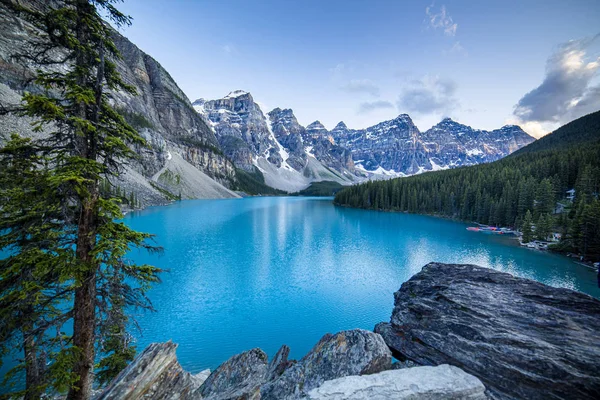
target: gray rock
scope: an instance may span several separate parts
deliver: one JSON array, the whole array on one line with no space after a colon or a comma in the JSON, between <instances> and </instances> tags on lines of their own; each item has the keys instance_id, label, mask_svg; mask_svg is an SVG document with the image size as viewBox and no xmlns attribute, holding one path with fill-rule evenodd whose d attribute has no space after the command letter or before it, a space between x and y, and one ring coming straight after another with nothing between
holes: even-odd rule
<instances>
[{"instance_id":1,"label":"gray rock","mask_svg":"<svg viewBox=\"0 0 600 400\"><path fill-rule=\"evenodd\" d=\"M441 365L436 367L419 367L381 372L377 374L361 376L350 376L324 382L321 386L308 392L308 398L316 400L393 400L408 399L431 400L435 399L458 400L483 400L487 399L484 386L478 378L468 374L456 367L448 365Z\"/></svg>"},{"instance_id":2,"label":"gray rock","mask_svg":"<svg viewBox=\"0 0 600 400\"><path fill-rule=\"evenodd\" d=\"M217 368L194 394L196 398L210 399L214 400L237 399L260 399L260 386L265 382L267 374L267 355L261 350L256 348L234 356Z\"/></svg>"},{"instance_id":3,"label":"gray rock","mask_svg":"<svg viewBox=\"0 0 600 400\"><path fill-rule=\"evenodd\" d=\"M164 400L177 399L183 400L197 398L192 394L205 380L209 371L203 371L196 375L183 371L177 360L175 352L177 345L171 342L151 344L95 398L97 400L120 399L145 399Z\"/></svg>"},{"instance_id":4,"label":"gray rock","mask_svg":"<svg viewBox=\"0 0 600 400\"><path fill-rule=\"evenodd\" d=\"M364 330L356 329L337 333L336 335L327 334L315 345L311 351L296 364L289 368L277 380L264 384L261 390L261 399L297 399L303 397L311 390L318 387L325 381L351 375L359 375L377 373L391 368L391 354L382 338L377 334Z\"/></svg>"},{"instance_id":5,"label":"gray rock","mask_svg":"<svg viewBox=\"0 0 600 400\"><path fill-rule=\"evenodd\" d=\"M376 325L376 332L380 333L397 358L411 360L421 365L452 364L481 379L493 397L506 399L513 398L541 399L554 398L598 398L600 391L600 301L581 293L566 289L549 287L540 283L477 266L431 263L405 283L395 295L395 306L390 323Z\"/></svg>"},{"instance_id":6,"label":"gray rock","mask_svg":"<svg viewBox=\"0 0 600 400\"><path fill-rule=\"evenodd\" d=\"M266 381L270 381L275 379L282 375L284 371L292 366L296 363L296 360L288 360L290 349L287 345L283 345L278 351L271 361L269 362Z\"/></svg>"}]
</instances>

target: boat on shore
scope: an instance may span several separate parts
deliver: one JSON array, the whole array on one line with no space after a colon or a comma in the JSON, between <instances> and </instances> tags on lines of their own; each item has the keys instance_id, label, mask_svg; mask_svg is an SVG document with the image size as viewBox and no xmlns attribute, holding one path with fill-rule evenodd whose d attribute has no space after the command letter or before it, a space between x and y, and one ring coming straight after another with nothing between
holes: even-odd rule
<instances>
[{"instance_id":1,"label":"boat on shore","mask_svg":"<svg viewBox=\"0 0 600 400\"><path fill-rule=\"evenodd\" d=\"M469 231L479 232L484 233L492 234L507 235L512 235L516 234L516 232L508 228L491 226L485 225L477 225L479 226L465 228Z\"/></svg>"}]
</instances>

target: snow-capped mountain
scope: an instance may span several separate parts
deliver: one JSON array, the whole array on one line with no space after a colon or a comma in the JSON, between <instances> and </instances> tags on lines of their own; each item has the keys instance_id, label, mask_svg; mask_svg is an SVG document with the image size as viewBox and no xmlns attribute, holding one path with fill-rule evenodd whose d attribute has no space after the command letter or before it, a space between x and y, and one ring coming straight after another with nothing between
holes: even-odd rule
<instances>
[{"instance_id":1,"label":"snow-capped mountain","mask_svg":"<svg viewBox=\"0 0 600 400\"><path fill-rule=\"evenodd\" d=\"M332 169L343 176L345 179L356 180L357 178L351 152L347 149L336 144L331 136L323 125L318 120L304 128L298 122L291 109L283 109L277 108L268 113L273 131L278 140L296 157L306 160L312 157L328 168Z\"/></svg>"},{"instance_id":2,"label":"snow-capped mountain","mask_svg":"<svg viewBox=\"0 0 600 400\"><path fill-rule=\"evenodd\" d=\"M249 93L237 89L221 99L211 100L198 99L193 103L194 107L212 127L224 153L238 167L250 172L260 171L263 175L266 184L275 188L291 192L298 191L307 187L311 182L327 180L350 184L356 180L356 176L342 169L334 170L321 162L309 149L318 147L319 153L328 163L335 164L330 159L340 152L331 142L331 156L319 143L311 147L312 141L305 141L306 133L304 128L299 125L291 110L274 109L267 119L260 108Z\"/></svg>"},{"instance_id":3,"label":"snow-capped mountain","mask_svg":"<svg viewBox=\"0 0 600 400\"><path fill-rule=\"evenodd\" d=\"M260 108L254 101L250 93L237 90L220 99L207 101L203 99L196 100L193 104L194 108L198 111L213 128L222 150L234 163L237 167L252 172L253 170L253 158L258 157L264 157L277 167L281 167L283 159L280 149L268 127L266 119Z\"/></svg>"},{"instance_id":4,"label":"snow-capped mountain","mask_svg":"<svg viewBox=\"0 0 600 400\"><path fill-rule=\"evenodd\" d=\"M429 154L429 159L432 166L439 166L448 168L457 166L470 165L494 161L504 157L535 140L516 125L508 125L492 131L478 130L446 118L436 125L422 134L422 141Z\"/></svg>"},{"instance_id":5,"label":"snow-capped mountain","mask_svg":"<svg viewBox=\"0 0 600 400\"><path fill-rule=\"evenodd\" d=\"M502 158L535 140L517 126L509 125L493 131L477 130L447 118L425 132L421 133L407 114L402 114L392 120L386 121L365 129L359 130L348 129L342 121L329 133L337 145L351 149L354 161L358 169L368 172L386 175L411 175L422 172L490 162Z\"/></svg>"},{"instance_id":6,"label":"snow-capped mountain","mask_svg":"<svg viewBox=\"0 0 600 400\"><path fill-rule=\"evenodd\" d=\"M330 131L318 120L304 127L300 124L291 109L276 108L265 115L249 93L237 90L220 99L207 101L200 99L193 103L195 108L213 128L220 145L224 152L238 167L250 172L257 168L264 175L266 183L276 188L289 191L299 190L314 181L325 180L334 180L346 185L366 179L383 179L396 176L406 176L424 172L494 161L534 141L519 126L506 126L493 131L477 130L447 118L425 132L420 132L407 114L402 114L391 120L385 121L368 128L358 130L348 128L344 122L340 122Z\"/></svg>"}]
</instances>

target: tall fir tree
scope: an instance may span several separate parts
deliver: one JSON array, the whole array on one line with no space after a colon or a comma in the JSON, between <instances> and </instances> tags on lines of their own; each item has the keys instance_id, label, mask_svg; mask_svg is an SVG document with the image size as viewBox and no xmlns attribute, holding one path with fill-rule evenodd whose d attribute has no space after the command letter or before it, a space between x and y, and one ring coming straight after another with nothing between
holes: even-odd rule
<instances>
[{"instance_id":1,"label":"tall fir tree","mask_svg":"<svg viewBox=\"0 0 600 400\"><path fill-rule=\"evenodd\" d=\"M73 332L69 348L53 366L54 370L47 373L52 376L61 376L62 388L68 388L68 399L90 399L98 346L113 359L109 362L99 362L106 379L110 379L131 357L132 347L126 331L128 319L124 311L132 307L151 308L145 296L150 283L158 281L159 268L148 265L140 265L124 260L131 247L139 247L153 251L158 249L148 243L151 235L134 231L118 221L122 216L119 205L121 199L99 190L102 180L109 181L120 174L122 163L135 156L129 145L145 145L144 140L111 105L110 92L123 91L134 94L134 88L125 84L118 73L115 62L120 56L112 40L112 30L103 18L119 26L129 24L131 19L115 9L116 0L66 0L46 4L42 11L16 6L19 12L39 28L34 50L25 56L38 67L34 85L39 89L23 95L23 114L35 119L34 129L45 134L36 144L39 154L51 168L45 181L54 193L39 203L40 211L61 209L55 220L65 227L55 239L62 247L52 251L73 250L72 258L59 261L61 289L72 296L72 308L67 314L72 321ZM55 285L55 281L47 277L34 275L30 283L40 286L40 292ZM35 225L24 227L24 235L40 241L47 239L33 236ZM15 268L15 262L10 257L2 263L3 271ZM32 312L26 320L45 320L46 316ZM2 231L3 240L16 242L11 247L18 246L17 239ZM12 202L18 199L19 191L6 194Z\"/></svg>"}]
</instances>

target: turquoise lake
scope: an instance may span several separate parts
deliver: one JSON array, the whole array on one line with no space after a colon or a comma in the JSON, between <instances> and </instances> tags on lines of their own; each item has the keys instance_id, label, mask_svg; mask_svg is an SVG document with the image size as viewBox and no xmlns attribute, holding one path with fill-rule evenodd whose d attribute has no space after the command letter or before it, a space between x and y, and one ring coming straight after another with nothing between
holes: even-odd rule
<instances>
[{"instance_id":1,"label":"turquoise lake","mask_svg":"<svg viewBox=\"0 0 600 400\"><path fill-rule=\"evenodd\" d=\"M192 372L215 367L235 354L258 346L272 356L282 344L290 345L292 358L302 357L325 333L354 328L372 329L377 322L389 320L393 306L393 292L430 261L478 264L555 286L572 288L600 298L595 271L561 256L520 248L514 239L467 231L464 224L432 217L341 208L333 205L330 198L265 197L240 199L183 201L166 207L155 207L127 215L125 221L133 228L155 234L157 243L166 249L161 257L136 252L133 257L137 262L148 262L169 270L149 294L157 312L136 315L143 333L136 333L139 351L152 342L171 340L179 344L178 357L183 367Z\"/></svg>"}]
</instances>

